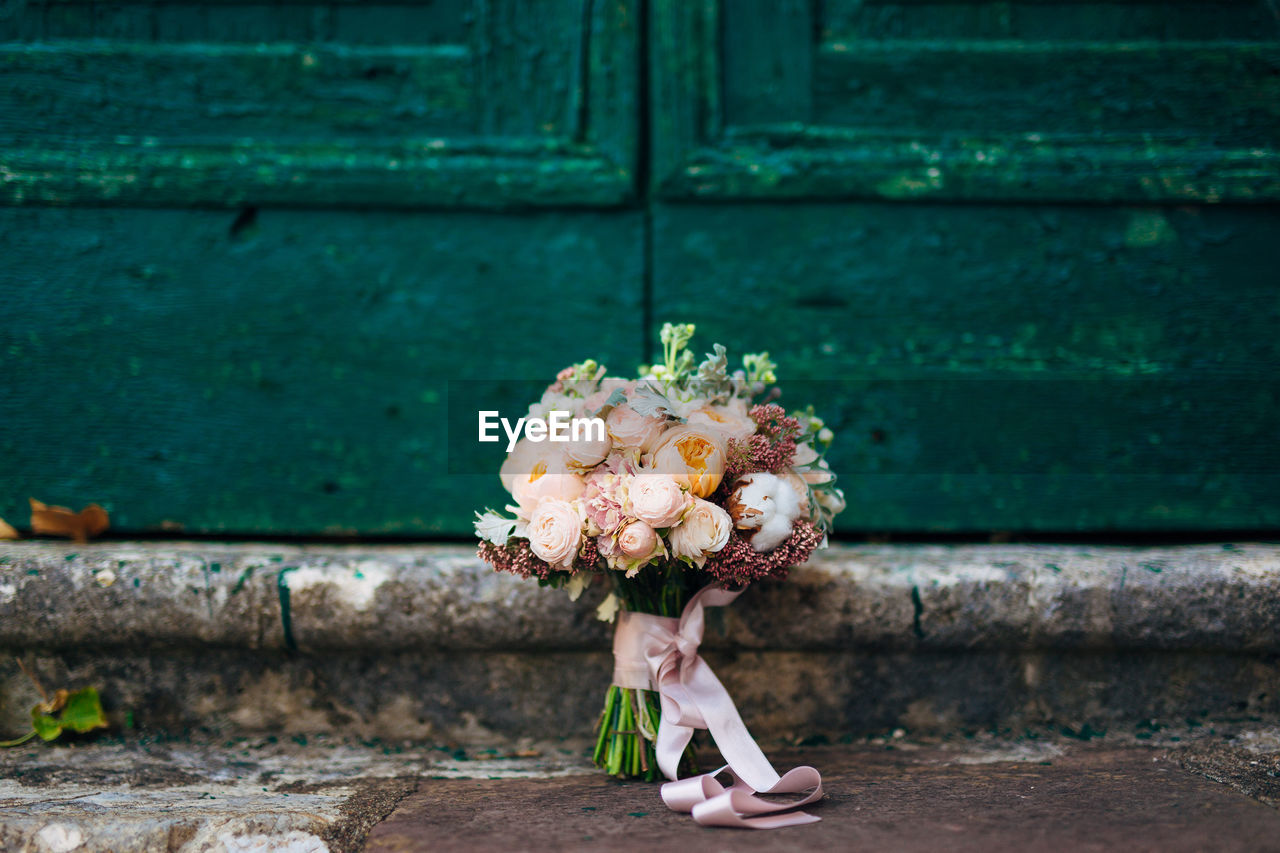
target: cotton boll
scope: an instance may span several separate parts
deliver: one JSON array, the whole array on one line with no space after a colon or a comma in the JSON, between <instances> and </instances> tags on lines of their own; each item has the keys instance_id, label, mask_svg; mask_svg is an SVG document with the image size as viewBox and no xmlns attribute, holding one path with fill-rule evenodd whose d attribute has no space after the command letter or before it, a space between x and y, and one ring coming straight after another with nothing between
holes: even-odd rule
<instances>
[{"instance_id":1,"label":"cotton boll","mask_svg":"<svg viewBox=\"0 0 1280 853\"><path fill-rule=\"evenodd\" d=\"M747 475L738 481L739 485L728 501L728 509L736 527L745 530L755 530L750 536L751 548L760 554L771 551L791 536L794 521L802 514L800 500L791 485L784 479L772 474L761 472Z\"/></svg>"}]
</instances>

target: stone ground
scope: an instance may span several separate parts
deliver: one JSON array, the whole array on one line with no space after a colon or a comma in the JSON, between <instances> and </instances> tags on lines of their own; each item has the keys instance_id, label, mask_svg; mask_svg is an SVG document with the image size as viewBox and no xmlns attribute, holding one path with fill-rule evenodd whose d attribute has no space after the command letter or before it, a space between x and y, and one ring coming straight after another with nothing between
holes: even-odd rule
<instances>
[{"instance_id":1,"label":"stone ground","mask_svg":"<svg viewBox=\"0 0 1280 853\"><path fill-rule=\"evenodd\" d=\"M68 745L29 745L0 752L0 850L46 853L148 851L287 851L291 853L474 850L672 849L695 845L702 850L868 849L873 850L971 850L1280 851L1280 728L1255 723L1079 740L1045 732L1007 738L988 735L922 740L901 733L846 745L766 746L777 767L810 762L823 772L829 796L808 810L824 819L818 824L771 832L703 828L662 806L656 785L622 782L602 776L584 761L582 743L521 743L509 749L476 750L321 738L220 738L211 737L100 739Z\"/></svg>"}]
</instances>

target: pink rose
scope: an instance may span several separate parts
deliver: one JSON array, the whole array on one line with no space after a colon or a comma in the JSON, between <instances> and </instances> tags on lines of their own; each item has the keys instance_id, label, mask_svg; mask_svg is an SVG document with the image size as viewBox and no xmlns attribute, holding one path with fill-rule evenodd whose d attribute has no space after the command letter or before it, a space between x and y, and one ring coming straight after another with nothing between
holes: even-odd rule
<instances>
[{"instance_id":1,"label":"pink rose","mask_svg":"<svg viewBox=\"0 0 1280 853\"><path fill-rule=\"evenodd\" d=\"M553 566L570 569L578 551L582 536L582 521L580 511L574 503L554 498L544 498L534 510L527 527L527 534L532 552L539 558Z\"/></svg>"},{"instance_id":2,"label":"pink rose","mask_svg":"<svg viewBox=\"0 0 1280 853\"><path fill-rule=\"evenodd\" d=\"M682 522L667 533L673 556L687 558L701 568L710 554L720 551L727 543L734 523L727 512L715 503L695 498L694 505L685 516Z\"/></svg>"},{"instance_id":3,"label":"pink rose","mask_svg":"<svg viewBox=\"0 0 1280 853\"><path fill-rule=\"evenodd\" d=\"M628 487L628 505L630 514L656 528L666 528L676 523L692 503L692 497L682 490L674 478L661 474L642 472L630 480Z\"/></svg>"},{"instance_id":4,"label":"pink rose","mask_svg":"<svg viewBox=\"0 0 1280 853\"><path fill-rule=\"evenodd\" d=\"M635 559L644 559L652 555L657 545L658 537L656 532L652 526L642 521L637 520L629 523L619 532L617 540L618 548L625 556Z\"/></svg>"},{"instance_id":5,"label":"pink rose","mask_svg":"<svg viewBox=\"0 0 1280 853\"><path fill-rule=\"evenodd\" d=\"M605 419L609 434L618 446L637 448L645 452L649 451L664 431L667 423L665 418L644 416L638 413L628 405L624 404L613 408Z\"/></svg>"}]
</instances>

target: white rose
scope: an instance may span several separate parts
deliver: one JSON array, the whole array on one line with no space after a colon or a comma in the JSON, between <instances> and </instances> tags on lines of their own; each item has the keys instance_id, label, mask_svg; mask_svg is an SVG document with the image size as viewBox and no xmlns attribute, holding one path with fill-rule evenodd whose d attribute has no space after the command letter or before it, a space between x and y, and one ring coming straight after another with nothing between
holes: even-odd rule
<instances>
[{"instance_id":1,"label":"white rose","mask_svg":"<svg viewBox=\"0 0 1280 853\"><path fill-rule=\"evenodd\" d=\"M639 414L628 405L623 404L612 409L606 417L606 423L609 434L617 446L637 448L644 452L650 451L666 427L666 418L650 417Z\"/></svg>"},{"instance_id":2,"label":"white rose","mask_svg":"<svg viewBox=\"0 0 1280 853\"><path fill-rule=\"evenodd\" d=\"M577 554L582 536L582 516L575 503L554 498L544 498L534 510L526 530L532 552L550 565L570 569Z\"/></svg>"},{"instance_id":3,"label":"white rose","mask_svg":"<svg viewBox=\"0 0 1280 853\"><path fill-rule=\"evenodd\" d=\"M642 472L630 479L628 486L628 502L629 514L655 528L666 528L676 523L692 503L693 498L681 489L673 477L662 474Z\"/></svg>"},{"instance_id":4,"label":"white rose","mask_svg":"<svg viewBox=\"0 0 1280 853\"><path fill-rule=\"evenodd\" d=\"M733 525L732 519L726 511L714 503L696 498L694 504L681 523L669 531L667 537L673 554L677 557L688 557L701 569L708 555L720 551L728 541Z\"/></svg>"}]
</instances>

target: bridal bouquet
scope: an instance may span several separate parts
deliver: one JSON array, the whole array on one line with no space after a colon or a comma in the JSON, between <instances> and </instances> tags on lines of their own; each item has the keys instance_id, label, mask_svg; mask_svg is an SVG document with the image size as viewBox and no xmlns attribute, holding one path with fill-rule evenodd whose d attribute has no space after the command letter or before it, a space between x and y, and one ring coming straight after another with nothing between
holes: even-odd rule
<instances>
[{"instance_id":1,"label":"bridal bouquet","mask_svg":"<svg viewBox=\"0 0 1280 853\"><path fill-rule=\"evenodd\" d=\"M706 606L724 606L752 581L781 577L824 544L833 518L845 503L823 456L833 436L810 408L789 413L777 404L775 366L765 353L745 355L740 369L731 369L723 345L699 361L688 347L695 326L666 324L662 330L663 362L641 367L639 379L616 378L591 359L564 369L513 429L505 423L510 440L500 476L513 501L505 515L489 510L476 516L480 556L498 569L566 589L575 600L590 584L603 581L609 591L598 611L602 619L616 620L614 682L607 690L593 759L610 774L652 780L662 774L673 780L694 769L689 742L695 728L708 728L731 765L732 788L698 782L698 790L663 790L667 802L703 810L708 822L758 826L798 816L752 817L778 808L750 798L756 793L822 787L806 774L778 776L751 739L722 687L696 653ZM714 795L725 801L719 811L696 804Z\"/></svg>"}]
</instances>

